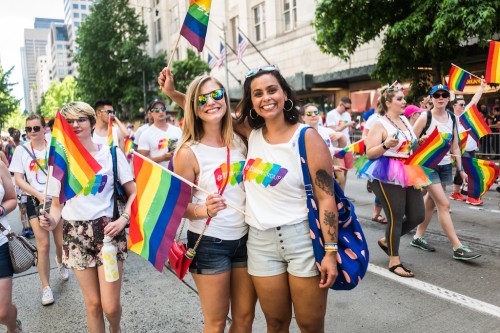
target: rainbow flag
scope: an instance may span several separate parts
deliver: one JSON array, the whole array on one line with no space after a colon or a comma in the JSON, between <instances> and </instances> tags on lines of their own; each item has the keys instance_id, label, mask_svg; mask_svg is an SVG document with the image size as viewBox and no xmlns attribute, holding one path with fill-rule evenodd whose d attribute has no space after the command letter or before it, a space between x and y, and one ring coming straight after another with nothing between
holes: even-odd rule
<instances>
[{"instance_id":1,"label":"rainbow flag","mask_svg":"<svg viewBox=\"0 0 500 333\"><path fill-rule=\"evenodd\" d=\"M130 137L126 137L124 140L124 152L128 160L128 158L130 158L134 148L134 144L132 139Z\"/></svg>"},{"instance_id":2,"label":"rainbow flag","mask_svg":"<svg viewBox=\"0 0 500 333\"><path fill-rule=\"evenodd\" d=\"M190 3L187 14L180 32L180 35L184 36L188 40L190 44L197 48L198 52L202 52L204 47L206 34L208 25L211 5L211 0L191 0Z\"/></svg>"},{"instance_id":3,"label":"rainbow flag","mask_svg":"<svg viewBox=\"0 0 500 333\"><path fill-rule=\"evenodd\" d=\"M338 158L342 158L345 156L347 152L351 151L362 155L366 153L365 152L364 140L360 140L340 150L334 154L334 157Z\"/></svg>"},{"instance_id":4,"label":"rainbow flag","mask_svg":"<svg viewBox=\"0 0 500 333\"><path fill-rule=\"evenodd\" d=\"M443 158L449 151L450 147L451 133L438 133L437 126L422 146L419 147L404 163L408 165L418 165L432 169L434 169Z\"/></svg>"},{"instance_id":5,"label":"rainbow flag","mask_svg":"<svg viewBox=\"0 0 500 333\"><path fill-rule=\"evenodd\" d=\"M113 133L112 128L113 130L113 122L112 117L110 114L108 121L108 130L107 143L106 141L107 146L112 147L113 145Z\"/></svg>"},{"instance_id":6,"label":"rainbow flag","mask_svg":"<svg viewBox=\"0 0 500 333\"><path fill-rule=\"evenodd\" d=\"M132 205L128 245L129 249L150 261L158 271L162 272L182 217L191 198L191 187L177 178L158 165L145 160L141 155L136 153L133 158L133 166L136 183L137 195Z\"/></svg>"},{"instance_id":7,"label":"rainbow flag","mask_svg":"<svg viewBox=\"0 0 500 333\"><path fill-rule=\"evenodd\" d=\"M459 144L461 151L462 156L465 152L467 142L468 138L468 132L471 130L467 130L459 134Z\"/></svg>"},{"instance_id":8,"label":"rainbow flag","mask_svg":"<svg viewBox=\"0 0 500 333\"><path fill-rule=\"evenodd\" d=\"M454 65L452 65L451 69L450 69L448 81L448 85L451 90L458 91L462 92L466 84L466 82L469 76L463 69Z\"/></svg>"},{"instance_id":9,"label":"rainbow flag","mask_svg":"<svg viewBox=\"0 0 500 333\"><path fill-rule=\"evenodd\" d=\"M53 177L60 181L61 185L61 191L59 197L59 202L63 203L81 193L85 187L94 179L97 173L102 167L84 147L74 133L72 128L61 114L57 112L54 123L48 161L48 164L53 167Z\"/></svg>"},{"instance_id":10,"label":"rainbow flag","mask_svg":"<svg viewBox=\"0 0 500 333\"><path fill-rule=\"evenodd\" d=\"M496 167L494 162L474 158L464 157L462 155L462 163L464 170L468 176L468 196L473 198L478 199L485 194L495 181L499 175L500 169Z\"/></svg>"},{"instance_id":11,"label":"rainbow flag","mask_svg":"<svg viewBox=\"0 0 500 333\"><path fill-rule=\"evenodd\" d=\"M471 105L471 107L464 112L460 117L460 121L465 129L470 129L470 135L478 142L480 138L486 135L491 133L491 129L486 123L478 110L476 105Z\"/></svg>"},{"instance_id":12,"label":"rainbow flag","mask_svg":"<svg viewBox=\"0 0 500 333\"><path fill-rule=\"evenodd\" d=\"M500 83L500 42L494 41L490 41L489 51L488 55L486 73L485 81L488 83Z\"/></svg>"}]
</instances>

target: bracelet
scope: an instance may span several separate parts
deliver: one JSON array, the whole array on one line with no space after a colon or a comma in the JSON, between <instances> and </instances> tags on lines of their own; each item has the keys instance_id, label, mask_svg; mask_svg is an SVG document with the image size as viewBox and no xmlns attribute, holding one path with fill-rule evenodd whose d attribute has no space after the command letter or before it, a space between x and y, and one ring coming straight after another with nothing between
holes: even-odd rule
<instances>
[{"instance_id":1,"label":"bracelet","mask_svg":"<svg viewBox=\"0 0 500 333\"><path fill-rule=\"evenodd\" d=\"M0 216L5 216L6 210L4 206L2 205L0 205L0 207L1 211Z\"/></svg>"},{"instance_id":2,"label":"bracelet","mask_svg":"<svg viewBox=\"0 0 500 333\"><path fill-rule=\"evenodd\" d=\"M338 244L336 243L326 243L325 242L324 247L325 252L338 252Z\"/></svg>"},{"instance_id":3,"label":"bracelet","mask_svg":"<svg viewBox=\"0 0 500 333\"><path fill-rule=\"evenodd\" d=\"M127 221L128 222L130 222L130 215L124 212L124 214L123 212L120 216L125 218Z\"/></svg>"},{"instance_id":4,"label":"bracelet","mask_svg":"<svg viewBox=\"0 0 500 333\"><path fill-rule=\"evenodd\" d=\"M209 214L209 210L207 206L207 214L209 218L213 218L214 217Z\"/></svg>"},{"instance_id":5,"label":"bracelet","mask_svg":"<svg viewBox=\"0 0 500 333\"><path fill-rule=\"evenodd\" d=\"M201 205L197 205L196 203L194 210L194 215L197 220L199 217L197 213L197 208Z\"/></svg>"},{"instance_id":6,"label":"bracelet","mask_svg":"<svg viewBox=\"0 0 500 333\"><path fill-rule=\"evenodd\" d=\"M390 148L385 145L385 141L381 143L383 144L382 145L383 149L387 150Z\"/></svg>"}]
</instances>

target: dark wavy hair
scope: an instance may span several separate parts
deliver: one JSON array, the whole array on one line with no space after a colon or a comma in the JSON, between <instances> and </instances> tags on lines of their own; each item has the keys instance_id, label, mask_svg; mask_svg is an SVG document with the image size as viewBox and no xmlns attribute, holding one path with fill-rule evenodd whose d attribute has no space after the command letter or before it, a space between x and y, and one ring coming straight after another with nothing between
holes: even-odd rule
<instances>
[{"instance_id":1,"label":"dark wavy hair","mask_svg":"<svg viewBox=\"0 0 500 333\"><path fill-rule=\"evenodd\" d=\"M263 75L268 74L273 75L276 79L288 98L293 104L293 105L290 111L283 110L285 121L293 125L300 121L299 100L297 99L294 91L286 81L279 71L280 70L266 71L263 70L250 77L246 78L243 87L243 97L236 109L241 111L238 117L238 124L242 124L247 119L251 128L256 129L263 127L265 124L265 119L258 115L254 120L250 116L250 112L253 108L251 96L251 82L255 79Z\"/></svg>"}]
</instances>

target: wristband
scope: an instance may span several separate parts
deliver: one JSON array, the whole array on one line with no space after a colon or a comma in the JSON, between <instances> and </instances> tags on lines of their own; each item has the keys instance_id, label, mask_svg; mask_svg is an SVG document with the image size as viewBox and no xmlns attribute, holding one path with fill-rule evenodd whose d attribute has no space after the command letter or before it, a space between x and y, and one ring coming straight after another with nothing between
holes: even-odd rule
<instances>
[{"instance_id":1,"label":"wristband","mask_svg":"<svg viewBox=\"0 0 500 333\"><path fill-rule=\"evenodd\" d=\"M383 143L382 141L382 146L384 150L388 150L390 148L385 145L385 140Z\"/></svg>"},{"instance_id":2,"label":"wristband","mask_svg":"<svg viewBox=\"0 0 500 333\"><path fill-rule=\"evenodd\" d=\"M207 206L207 214L209 218L213 218L214 217L209 214L209 210Z\"/></svg>"},{"instance_id":3,"label":"wristband","mask_svg":"<svg viewBox=\"0 0 500 333\"><path fill-rule=\"evenodd\" d=\"M128 223L129 221L130 223L130 218L129 214L128 214L124 212L124 214L123 212L120 216L126 219Z\"/></svg>"},{"instance_id":4,"label":"wristband","mask_svg":"<svg viewBox=\"0 0 500 333\"><path fill-rule=\"evenodd\" d=\"M325 242L324 247L325 252L338 252L338 244L336 243L326 243Z\"/></svg>"}]
</instances>

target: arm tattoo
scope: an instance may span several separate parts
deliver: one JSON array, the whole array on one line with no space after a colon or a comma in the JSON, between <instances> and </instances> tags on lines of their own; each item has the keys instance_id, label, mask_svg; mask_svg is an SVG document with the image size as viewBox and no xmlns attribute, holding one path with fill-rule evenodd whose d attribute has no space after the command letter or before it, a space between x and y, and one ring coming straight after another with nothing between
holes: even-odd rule
<instances>
[{"instance_id":1,"label":"arm tattoo","mask_svg":"<svg viewBox=\"0 0 500 333\"><path fill-rule=\"evenodd\" d=\"M319 169L316 173L315 181L315 185L317 186L329 195L334 196L333 177L327 173L324 169Z\"/></svg>"},{"instance_id":2,"label":"arm tattoo","mask_svg":"<svg viewBox=\"0 0 500 333\"><path fill-rule=\"evenodd\" d=\"M338 223L336 214L332 211L325 211L324 216L324 222L323 222L327 227L327 233L330 237L330 240L326 240L324 241L331 242L337 242Z\"/></svg>"}]
</instances>

